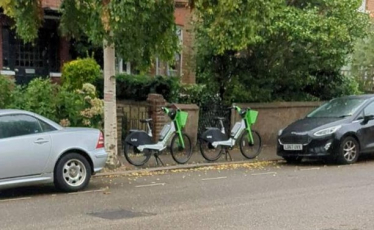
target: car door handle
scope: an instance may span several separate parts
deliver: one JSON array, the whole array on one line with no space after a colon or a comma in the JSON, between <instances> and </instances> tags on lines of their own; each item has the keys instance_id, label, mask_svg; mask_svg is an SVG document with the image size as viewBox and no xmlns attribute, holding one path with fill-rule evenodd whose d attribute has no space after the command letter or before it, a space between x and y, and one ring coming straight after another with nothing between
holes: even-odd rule
<instances>
[{"instance_id":1,"label":"car door handle","mask_svg":"<svg viewBox=\"0 0 374 230\"><path fill-rule=\"evenodd\" d=\"M33 143L40 144L48 143L50 141L43 139L38 139Z\"/></svg>"}]
</instances>

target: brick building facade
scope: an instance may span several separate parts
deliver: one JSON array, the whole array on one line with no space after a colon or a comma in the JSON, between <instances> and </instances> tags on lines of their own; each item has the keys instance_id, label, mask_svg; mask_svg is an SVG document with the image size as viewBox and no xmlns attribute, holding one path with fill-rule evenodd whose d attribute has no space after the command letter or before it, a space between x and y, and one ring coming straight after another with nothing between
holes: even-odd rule
<instances>
[{"instance_id":1,"label":"brick building facade","mask_svg":"<svg viewBox=\"0 0 374 230\"><path fill-rule=\"evenodd\" d=\"M42 0L42 6L45 12L45 18L43 27L40 31L39 38L35 46L30 46L15 38L14 32L10 29L12 21L0 12L0 73L6 75L14 75L18 83L26 83L36 76L49 76L57 78L61 75L60 71L63 64L70 59L69 49L71 44L65 39L58 36L58 16L56 12L63 0ZM193 55L193 38L190 21L191 19L191 13L187 5L188 0L175 0L175 11L174 15L179 31L182 44L182 51L176 55L176 62L172 65L156 59L150 74L157 75L181 76L182 83L194 83L195 79ZM121 61L119 71L124 72L132 72L130 63Z\"/></svg>"}]
</instances>

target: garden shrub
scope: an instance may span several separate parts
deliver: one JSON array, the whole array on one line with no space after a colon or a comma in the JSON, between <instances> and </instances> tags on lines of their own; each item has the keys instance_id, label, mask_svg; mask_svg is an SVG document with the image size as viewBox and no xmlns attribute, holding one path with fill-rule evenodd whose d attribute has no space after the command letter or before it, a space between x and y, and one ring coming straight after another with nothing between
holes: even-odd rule
<instances>
[{"instance_id":1,"label":"garden shrub","mask_svg":"<svg viewBox=\"0 0 374 230\"><path fill-rule=\"evenodd\" d=\"M12 89L9 95L10 100L3 100L4 108L11 108L29 111L42 115L60 124L65 127L70 126L75 126L90 127L102 129L103 125L103 111L104 105L103 100L98 98L95 86L89 83L84 83L80 90L72 90L65 86L60 86L51 82L50 79L36 78L30 82L28 86L15 86L11 84ZM8 81L3 80L6 78L0 77L0 86L1 92L5 92L8 86Z\"/></svg>"},{"instance_id":2,"label":"garden shrub","mask_svg":"<svg viewBox=\"0 0 374 230\"><path fill-rule=\"evenodd\" d=\"M59 86L51 83L50 79L37 78L33 80L25 87L19 86L17 87L14 93L14 101L12 104L13 108L21 109L37 113L50 119L55 121L59 118L56 113L56 95L58 91Z\"/></svg>"},{"instance_id":3,"label":"garden shrub","mask_svg":"<svg viewBox=\"0 0 374 230\"><path fill-rule=\"evenodd\" d=\"M12 101L12 91L14 90L15 86L15 84L13 80L12 80L8 77L0 75L0 109L2 108L6 108Z\"/></svg>"},{"instance_id":4,"label":"garden shrub","mask_svg":"<svg viewBox=\"0 0 374 230\"><path fill-rule=\"evenodd\" d=\"M84 83L89 83L94 84L101 75L100 67L97 63L93 58L86 58L82 59L78 58L80 59L75 60L65 63L62 69L62 84L66 87L70 89L81 89Z\"/></svg>"},{"instance_id":5,"label":"garden shrub","mask_svg":"<svg viewBox=\"0 0 374 230\"><path fill-rule=\"evenodd\" d=\"M200 106L210 101L214 96L214 94L210 91L208 89L205 84L192 84L190 85L181 85L179 93L178 103L187 104L196 104Z\"/></svg>"},{"instance_id":6,"label":"garden shrub","mask_svg":"<svg viewBox=\"0 0 374 230\"><path fill-rule=\"evenodd\" d=\"M104 104L103 100L99 99L97 96L96 88L92 84L84 83L81 90L70 91L66 87L62 87L57 96L58 99L57 108L59 116L59 123L63 126L83 126L96 128L103 129L103 112Z\"/></svg>"},{"instance_id":7,"label":"garden shrub","mask_svg":"<svg viewBox=\"0 0 374 230\"><path fill-rule=\"evenodd\" d=\"M176 101L178 97L179 87L179 78L173 77L168 77L158 76L154 77L143 75L136 75L120 74L116 76L117 80L117 99L126 99L130 100L143 101L147 99L149 93L155 93L162 94L167 101L172 102Z\"/></svg>"}]
</instances>

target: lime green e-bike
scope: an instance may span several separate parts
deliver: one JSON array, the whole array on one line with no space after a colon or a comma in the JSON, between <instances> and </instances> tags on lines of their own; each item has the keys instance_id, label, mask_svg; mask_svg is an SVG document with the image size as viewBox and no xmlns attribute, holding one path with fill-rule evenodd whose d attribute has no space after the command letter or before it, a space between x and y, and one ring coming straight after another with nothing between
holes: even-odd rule
<instances>
[{"instance_id":1,"label":"lime green e-bike","mask_svg":"<svg viewBox=\"0 0 374 230\"><path fill-rule=\"evenodd\" d=\"M216 161L224 152L226 155L226 160L228 156L231 158L228 149L232 149L235 145L237 140L239 140L239 145L240 151L245 158L251 159L255 158L260 154L262 147L261 137L260 137L259 133L251 129L251 126L257 121L258 112L249 108L242 109L237 106L233 106L228 109L235 109L239 114L242 119L238 123L237 121L232 129L229 137L227 137L223 124L223 120L226 118L219 117L215 118L220 121L220 128L212 127L206 128L206 130L200 137L200 151L203 157L208 161Z\"/></svg>"},{"instance_id":2,"label":"lime green e-bike","mask_svg":"<svg viewBox=\"0 0 374 230\"><path fill-rule=\"evenodd\" d=\"M172 122L166 123L160 133L160 137L157 143L153 143L152 138L152 131L149 123L153 120L151 119L139 120L142 122L147 124L147 132L142 130L130 130L129 134L124 141L124 153L125 157L129 163L135 166L141 166L148 162L152 154L156 159L156 164L163 163L159 157L159 153L167 148L171 137L170 152L172 157L178 164L186 164L192 155L192 146L190 137L185 133L181 131L187 122L188 113L180 110L181 109L173 109L162 107L162 110L168 115Z\"/></svg>"}]
</instances>

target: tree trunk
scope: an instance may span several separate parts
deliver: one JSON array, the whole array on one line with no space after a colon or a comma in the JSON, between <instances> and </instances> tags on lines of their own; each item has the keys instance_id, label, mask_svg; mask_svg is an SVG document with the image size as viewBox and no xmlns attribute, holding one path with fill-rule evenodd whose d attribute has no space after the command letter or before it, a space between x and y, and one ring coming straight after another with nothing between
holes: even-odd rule
<instances>
[{"instance_id":1,"label":"tree trunk","mask_svg":"<svg viewBox=\"0 0 374 230\"><path fill-rule=\"evenodd\" d=\"M117 148L117 124L116 101L116 91L115 68L115 50L114 46L107 46L104 40L103 54L104 52L104 124L105 146L106 150L109 155L107 165L110 168L114 168L120 165L118 157Z\"/></svg>"}]
</instances>

